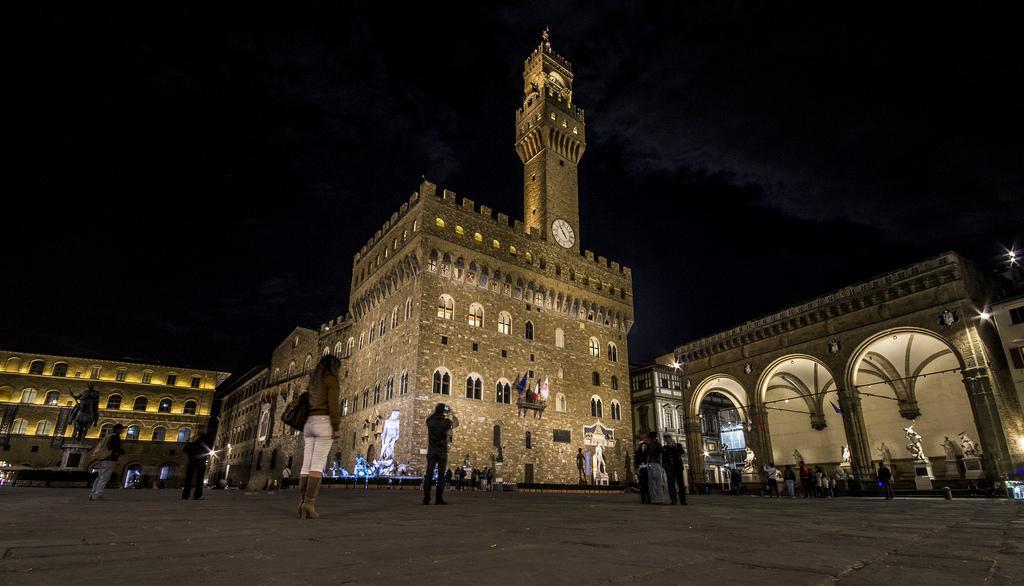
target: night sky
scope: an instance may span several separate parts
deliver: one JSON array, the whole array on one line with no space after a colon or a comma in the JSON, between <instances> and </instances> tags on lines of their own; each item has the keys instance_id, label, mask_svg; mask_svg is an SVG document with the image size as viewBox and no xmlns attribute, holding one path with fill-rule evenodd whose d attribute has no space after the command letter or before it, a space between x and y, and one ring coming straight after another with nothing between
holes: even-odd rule
<instances>
[{"instance_id":1,"label":"night sky","mask_svg":"<svg viewBox=\"0 0 1024 586\"><path fill-rule=\"evenodd\" d=\"M27 3L0 8L5 24L6 145L2 224L6 253L0 291L0 347L22 351L133 359L239 372L269 360L270 352L295 325L313 327L346 311L352 255L418 186L421 176L513 217L522 217L522 166L513 149L515 111L522 102L522 63L549 25L554 49L575 64L575 102L586 110L588 147L580 165L581 246L633 268L637 322L630 335L630 358L644 361L681 343L951 248L993 268L1010 245L1024 246L1024 40L1017 17L985 4L896 6L890 3L516 3L502 9L475 2L445 12L395 3L378 9L322 3L284 8L185 6L103 8L92 2L55 7Z\"/></svg>"}]
</instances>

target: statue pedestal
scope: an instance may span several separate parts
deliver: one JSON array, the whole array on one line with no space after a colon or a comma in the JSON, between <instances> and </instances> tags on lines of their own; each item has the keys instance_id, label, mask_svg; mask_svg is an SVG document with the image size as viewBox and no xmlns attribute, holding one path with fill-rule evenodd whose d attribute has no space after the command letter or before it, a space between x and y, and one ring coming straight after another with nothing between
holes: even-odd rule
<instances>
[{"instance_id":1,"label":"statue pedestal","mask_svg":"<svg viewBox=\"0 0 1024 586\"><path fill-rule=\"evenodd\" d=\"M603 485L607 486L609 483L609 478L608 474L604 473L596 473L594 476L595 485Z\"/></svg>"},{"instance_id":2,"label":"statue pedestal","mask_svg":"<svg viewBox=\"0 0 1024 586\"><path fill-rule=\"evenodd\" d=\"M501 491L502 490L503 480L502 470L503 466L503 462L495 462L494 481L494 485L491 489Z\"/></svg>"},{"instance_id":3,"label":"statue pedestal","mask_svg":"<svg viewBox=\"0 0 1024 586\"><path fill-rule=\"evenodd\" d=\"M62 446L63 452L60 468L64 470L82 470L87 463L88 454L92 449L91 445L79 443L67 443Z\"/></svg>"},{"instance_id":4,"label":"statue pedestal","mask_svg":"<svg viewBox=\"0 0 1024 586\"><path fill-rule=\"evenodd\" d=\"M982 479L984 476L984 472L979 458L975 456L965 456L962 461L965 471L965 479Z\"/></svg>"},{"instance_id":5,"label":"statue pedestal","mask_svg":"<svg viewBox=\"0 0 1024 586\"><path fill-rule=\"evenodd\" d=\"M931 481L935 479L931 463L926 460L918 460L914 462L915 478L915 485L918 490L931 490L933 486Z\"/></svg>"},{"instance_id":6,"label":"statue pedestal","mask_svg":"<svg viewBox=\"0 0 1024 586\"><path fill-rule=\"evenodd\" d=\"M945 478L950 479L956 479L961 478L960 469L957 460L951 460L947 459L945 462Z\"/></svg>"},{"instance_id":7,"label":"statue pedestal","mask_svg":"<svg viewBox=\"0 0 1024 586\"><path fill-rule=\"evenodd\" d=\"M742 482L746 484L748 483L753 484L758 484L762 482L760 477L757 473L752 471L751 472L743 471L741 477L742 475Z\"/></svg>"}]
</instances>

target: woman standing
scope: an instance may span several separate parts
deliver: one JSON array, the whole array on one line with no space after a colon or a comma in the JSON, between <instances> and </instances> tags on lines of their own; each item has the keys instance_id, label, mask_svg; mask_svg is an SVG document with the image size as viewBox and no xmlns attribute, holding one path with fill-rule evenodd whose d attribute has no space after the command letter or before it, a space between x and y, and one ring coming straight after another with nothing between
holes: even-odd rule
<instances>
[{"instance_id":1,"label":"woman standing","mask_svg":"<svg viewBox=\"0 0 1024 586\"><path fill-rule=\"evenodd\" d=\"M304 455L300 476L299 491L302 497L298 513L299 518L319 518L314 506L321 486L323 474L333 441L340 438L340 360L331 354L322 357L310 379L308 391L310 409L308 418L303 429Z\"/></svg>"}]
</instances>

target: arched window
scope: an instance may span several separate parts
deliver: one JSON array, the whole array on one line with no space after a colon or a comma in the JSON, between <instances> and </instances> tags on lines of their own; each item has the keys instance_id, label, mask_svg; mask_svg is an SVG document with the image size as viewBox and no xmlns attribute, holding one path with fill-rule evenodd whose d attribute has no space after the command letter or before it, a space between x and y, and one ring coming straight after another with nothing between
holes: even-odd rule
<instances>
[{"instance_id":1,"label":"arched window","mask_svg":"<svg viewBox=\"0 0 1024 586\"><path fill-rule=\"evenodd\" d=\"M555 333L555 343L556 347L563 348L565 343L564 340L564 331L560 328L556 328Z\"/></svg>"},{"instance_id":2,"label":"arched window","mask_svg":"<svg viewBox=\"0 0 1024 586\"><path fill-rule=\"evenodd\" d=\"M35 431L35 435L40 436L50 436L54 425L50 421L46 420L38 421Z\"/></svg>"},{"instance_id":3,"label":"arched window","mask_svg":"<svg viewBox=\"0 0 1024 586\"><path fill-rule=\"evenodd\" d=\"M98 438L102 438L111 432L113 424L109 423L104 423L100 428Z\"/></svg>"},{"instance_id":4,"label":"arched window","mask_svg":"<svg viewBox=\"0 0 1024 586\"><path fill-rule=\"evenodd\" d=\"M596 337L590 337L589 342L589 350L590 356L594 357L598 357L600 354L600 343Z\"/></svg>"},{"instance_id":5,"label":"arched window","mask_svg":"<svg viewBox=\"0 0 1024 586\"><path fill-rule=\"evenodd\" d=\"M121 406L122 396L118 394L113 394L108 397L106 404L106 409L119 410Z\"/></svg>"},{"instance_id":6,"label":"arched window","mask_svg":"<svg viewBox=\"0 0 1024 586\"><path fill-rule=\"evenodd\" d=\"M439 228L443 228L445 227L445 223L443 219L439 217L435 217L435 225Z\"/></svg>"},{"instance_id":7,"label":"arched window","mask_svg":"<svg viewBox=\"0 0 1024 586\"><path fill-rule=\"evenodd\" d=\"M391 328L393 329L397 327L399 322L399 310L398 306L395 306L392 311L391 318Z\"/></svg>"},{"instance_id":8,"label":"arched window","mask_svg":"<svg viewBox=\"0 0 1024 586\"><path fill-rule=\"evenodd\" d=\"M610 383L611 389L616 390L618 390L618 380L616 375L611 375L610 379Z\"/></svg>"},{"instance_id":9,"label":"arched window","mask_svg":"<svg viewBox=\"0 0 1024 586\"><path fill-rule=\"evenodd\" d=\"M182 443L190 441L191 433L191 428L184 427L179 429L177 436L177 442Z\"/></svg>"},{"instance_id":10,"label":"arched window","mask_svg":"<svg viewBox=\"0 0 1024 586\"><path fill-rule=\"evenodd\" d=\"M468 325L474 327L483 327L484 319L484 310L481 304L477 303L472 303L469 309L468 320Z\"/></svg>"},{"instance_id":11,"label":"arched window","mask_svg":"<svg viewBox=\"0 0 1024 586\"><path fill-rule=\"evenodd\" d=\"M385 319L381 318L379 322L379 330L378 332L380 337L384 336L386 332L386 323Z\"/></svg>"},{"instance_id":12,"label":"arched window","mask_svg":"<svg viewBox=\"0 0 1024 586\"><path fill-rule=\"evenodd\" d=\"M617 400L613 400L611 404L611 416L613 420L621 420L621 405Z\"/></svg>"},{"instance_id":13,"label":"arched window","mask_svg":"<svg viewBox=\"0 0 1024 586\"><path fill-rule=\"evenodd\" d=\"M333 352L335 357L339 359L346 356L343 352L344 352L344 347L341 342L337 342L335 346Z\"/></svg>"},{"instance_id":14,"label":"arched window","mask_svg":"<svg viewBox=\"0 0 1024 586\"><path fill-rule=\"evenodd\" d=\"M400 395L405 395L408 391L408 371L403 371L400 378Z\"/></svg>"},{"instance_id":15,"label":"arched window","mask_svg":"<svg viewBox=\"0 0 1024 586\"><path fill-rule=\"evenodd\" d=\"M518 253L517 247L513 245L509 245L509 253L512 255L517 255Z\"/></svg>"},{"instance_id":16,"label":"arched window","mask_svg":"<svg viewBox=\"0 0 1024 586\"><path fill-rule=\"evenodd\" d=\"M161 399L158 405L158 413L170 413L173 401L169 398Z\"/></svg>"},{"instance_id":17,"label":"arched window","mask_svg":"<svg viewBox=\"0 0 1024 586\"><path fill-rule=\"evenodd\" d=\"M373 404L378 404L380 401L380 384L379 382L375 384L373 391Z\"/></svg>"},{"instance_id":18,"label":"arched window","mask_svg":"<svg viewBox=\"0 0 1024 586\"><path fill-rule=\"evenodd\" d=\"M44 400L44 404L50 406L58 406L60 399L60 395L59 391L53 390L47 392Z\"/></svg>"},{"instance_id":19,"label":"arched window","mask_svg":"<svg viewBox=\"0 0 1024 586\"><path fill-rule=\"evenodd\" d=\"M289 364L287 372L287 376L290 377L294 375L296 371L297 367L296 362L292 360Z\"/></svg>"},{"instance_id":20,"label":"arched window","mask_svg":"<svg viewBox=\"0 0 1024 586\"><path fill-rule=\"evenodd\" d=\"M166 435L166 428L162 426L156 426L152 432L151 441L165 441Z\"/></svg>"},{"instance_id":21,"label":"arched window","mask_svg":"<svg viewBox=\"0 0 1024 586\"><path fill-rule=\"evenodd\" d=\"M599 397L595 396L591 400L591 413L593 417L597 417L599 418L603 416L603 406L602 401Z\"/></svg>"},{"instance_id":22,"label":"arched window","mask_svg":"<svg viewBox=\"0 0 1024 586\"><path fill-rule=\"evenodd\" d=\"M473 237L475 242L479 243L483 241L483 238L481 233L477 232L475 232Z\"/></svg>"},{"instance_id":23,"label":"arched window","mask_svg":"<svg viewBox=\"0 0 1024 586\"><path fill-rule=\"evenodd\" d=\"M369 404L369 389L367 388L363 390L362 399L362 406L363 408L367 408Z\"/></svg>"},{"instance_id":24,"label":"arched window","mask_svg":"<svg viewBox=\"0 0 1024 586\"><path fill-rule=\"evenodd\" d=\"M524 327L525 339L530 340L534 340L534 327L532 321L526 321Z\"/></svg>"},{"instance_id":25,"label":"arched window","mask_svg":"<svg viewBox=\"0 0 1024 586\"><path fill-rule=\"evenodd\" d=\"M22 435L26 434L27 430L27 421L24 419L15 419L12 425L11 434Z\"/></svg>"},{"instance_id":26,"label":"arched window","mask_svg":"<svg viewBox=\"0 0 1024 586\"><path fill-rule=\"evenodd\" d=\"M669 429L675 427L674 423L673 410L670 406L666 405L663 408L663 423L665 428Z\"/></svg>"},{"instance_id":27,"label":"arched window","mask_svg":"<svg viewBox=\"0 0 1024 586\"><path fill-rule=\"evenodd\" d=\"M22 403L35 403L37 396L37 391L31 388L27 388L23 390L20 401Z\"/></svg>"},{"instance_id":28,"label":"arched window","mask_svg":"<svg viewBox=\"0 0 1024 586\"><path fill-rule=\"evenodd\" d=\"M184 403L183 413L190 415L195 415L197 411L198 403L194 400L189 400Z\"/></svg>"},{"instance_id":29,"label":"arched window","mask_svg":"<svg viewBox=\"0 0 1024 586\"><path fill-rule=\"evenodd\" d=\"M600 386L600 375L598 372L594 371L593 373L592 371L592 385L595 386Z\"/></svg>"},{"instance_id":30,"label":"arched window","mask_svg":"<svg viewBox=\"0 0 1024 586\"><path fill-rule=\"evenodd\" d=\"M346 342L345 353L346 358L351 356L354 350L355 343L354 338L350 337Z\"/></svg>"},{"instance_id":31,"label":"arched window","mask_svg":"<svg viewBox=\"0 0 1024 586\"><path fill-rule=\"evenodd\" d=\"M617 346L613 343L609 342L607 351L608 355L608 360L613 362L617 362Z\"/></svg>"},{"instance_id":32,"label":"arched window","mask_svg":"<svg viewBox=\"0 0 1024 586\"><path fill-rule=\"evenodd\" d=\"M387 381L385 385L385 400L391 400L394 396L394 377L390 376Z\"/></svg>"},{"instance_id":33,"label":"arched window","mask_svg":"<svg viewBox=\"0 0 1024 586\"><path fill-rule=\"evenodd\" d=\"M496 384L496 403L511 404L511 384L505 379L500 379Z\"/></svg>"},{"instance_id":34,"label":"arched window","mask_svg":"<svg viewBox=\"0 0 1024 586\"><path fill-rule=\"evenodd\" d=\"M164 481L170 481L174 479L176 474L176 465L172 464L165 464L160 467L159 472L159 480Z\"/></svg>"},{"instance_id":35,"label":"arched window","mask_svg":"<svg viewBox=\"0 0 1024 586\"><path fill-rule=\"evenodd\" d=\"M438 301L437 316L440 318L449 319L453 319L454 313L454 301L452 297L446 294L440 296Z\"/></svg>"},{"instance_id":36,"label":"arched window","mask_svg":"<svg viewBox=\"0 0 1024 586\"><path fill-rule=\"evenodd\" d=\"M503 311L499 313L498 320L498 329L499 333L507 334L511 334L511 316L507 311Z\"/></svg>"},{"instance_id":37,"label":"arched window","mask_svg":"<svg viewBox=\"0 0 1024 586\"><path fill-rule=\"evenodd\" d=\"M127 427L125 439L128 440L138 440L140 435L141 427L138 425L131 425Z\"/></svg>"},{"instance_id":38,"label":"arched window","mask_svg":"<svg viewBox=\"0 0 1024 586\"><path fill-rule=\"evenodd\" d=\"M524 253L524 257L527 263L532 264L533 262L533 255L529 252Z\"/></svg>"},{"instance_id":39,"label":"arched window","mask_svg":"<svg viewBox=\"0 0 1024 586\"><path fill-rule=\"evenodd\" d=\"M413 307L413 301L410 296L406 301L405 308L405 312L404 319L406 320L411 319L412 315Z\"/></svg>"},{"instance_id":40,"label":"arched window","mask_svg":"<svg viewBox=\"0 0 1024 586\"><path fill-rule=\"evenodd\" d=\"M341 402L341 414L343 417L348 415L349 411L349 400L344 398Z\"/></svg>"},{"instance_id":41,"label":"arched window","mask_svg":"<svg viewBox=\"0 0 1024 586\"><path fill-rule=\"evenodd\" d=\"M450 373L446 370L438 368L440 369L435 370L433 374L433 382L432 389L434 394L450 395L450 389L451 377Z\"/></svg>"},{"instance_id":42,"label":"arched window","mask_svg":"<svg viewBox=\"0 0 1024 586\"><path fill-rule=\"evenodd\" d=\"M427 264L427 269L432 272L436 271L437 267L438 258L438 254L436 250L432 250L428 257Z\"/></svg>"},{"instance_id":43,"label":"arched window","mask_svg":"<svg viewBox=\"0 0 1024 586\"><path fill-rule=\"evenodd\" d=\"M557 412L566 412L566 397L561 393L556 394L555 407Z\"/></svg>"},{"instance_id":44,"label":"arched window","mask_svg":"<svg viewBox=\"0 0 1024 586\"><path fill-rule=\"evenodd\" d=\"M68 364L61 362L54 365L52 371L52 375L58 377L66 377L68 370Z\"/></svg>"},{"instance_id":45,"label":"arched window","mask_svg":"<svg viewBox=\"0 0 1024 586\"><path fill-rule=\"evenodd\" d=\"M148 400L145 396L140 396L135 399L133 406L133 411L146 411L148 404Z\"/></svg>"},{"instance_id":46,"label":"arched window","mask_svg":"<svg viewBox=\"0 0 1024 586\"><path fill-rule=\"evenodd\" d=\"M43 360L33 360L30 364L29 374L36 375L42 375L45 364Z\"/></svg>"},{"instance_id":47,"label":"arched window","mask_svg":"<svg viewBox=\"0 0 1024 586\"><path fill-rule=\"evenodd\" d=\"M480 400L482 397L482 380L479 375L474 373L469 375L466 380L466 398Z\"/></svg>"},{"instance_id":48,"label":"arched window","mask_svg":"<svg viewBox=\"0 0 1024 586\"><path fill-rule=\"evenodd\" d=\"M303 369L304 374L311 371L312 367L313 360L311 355L307 354L304 362Z\"/></svg>"},{"instance_id":49,"label":"arched window","mask_svg":"<svg viewBox=\"0 0 1024 586\"><path fill-rule=\"evenodd\" d=\"M322 353L322 356L328 356L330 353L330 349L328 346L324 346ZM339 345L339 350L340 348L340 343Z\"/></svg>"}]
</instances>

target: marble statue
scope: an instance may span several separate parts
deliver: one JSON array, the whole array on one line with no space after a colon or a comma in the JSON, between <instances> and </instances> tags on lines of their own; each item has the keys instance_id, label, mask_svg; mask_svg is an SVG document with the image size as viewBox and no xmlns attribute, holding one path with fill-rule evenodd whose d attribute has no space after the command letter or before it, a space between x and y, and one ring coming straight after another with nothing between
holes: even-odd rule
<instances>
[{"instance_id":1,"label":"marble statue","mask_svg":"<svg viewBox=\"0 0 1024 586\"><path fill-rule=\"evenodd\" d=\"M381 474L391 474L395 469L394 456L395 444L399 436L400 426L399 416L400 414L399 410L392 410L389 418L384 421L381 439L381 453L378 463Z\"/></svg>"},{"instance_id":2,"label":"marble statue","mask_svg":"<svg viewBox=\"0 0 1024 586\"><path fill-rule=\"evenodd\" d=\"M960 447L965 457L980 457L981 452L976 443L968 437L964 431L959 434L960 443Z\"/></svg>"},{"instance_id":3,"label":"marble statue","mask_svg":"<svg viewBox=\"0 0 1024 586\"><path fill-rule=\"evenodd\" d=\"M923 437L914 430L912 425L904 429L908 443L907 443L906 447L915 460L921 461L926 460L922 443Z\"/></svg>"},{"instance_id":4,"label":"marble statue","mask_svg":"<svg viewBox=\"0 0 1024 586\"><path fill-rule=\"evenodd\" d=\"M798 449L794 449L793 453L793 457L795 461L795 463L799 465L805 461L801 453L800 453Z\"/></svg>"},{"instance_id":5,"label":"marble statue","mask_svg":"<svg viewBox=\"0 0 1024 586\"><path fill-rule=\"evenodd\" d=\"M882 460L886 465L886 466L891 468L893 455L889 447L883 442L882 442L880 447L876 449L880 454Z\"/></svg>"},{"instance_id":6,"label":"marble statue","mask_svg":"<svg viewBox=\"0 0 1024 586\"><path fill-rule=\"evenodd\" d=\"M842 464L847 465L851 464L851 453L848 445L842 445L841 450Z\"/></svg>"},{"instance_id":7,"label":"marble statue","mask_svg":"<svg viewBox=\"0 0 1024 586\"><path fill-rule=\"evenodd\" d=\"M751 448L747 447L745 449L745 457L743 471L744 473L753 474L754 472L754 466L753 464L756 458L754 452Z\"/></svg>"},{"instance_id":8,"label":"marble statue","mask_svg":"<svg viewBox=\"0 0 1024 586\"><path fill-rule=\"evenodd\" d=\"M946 460L951 461L956 460L958 456L962 456L963 454L962 450L958 444L946 436L941 444L946 453Z\"/></svg>"},{"instance_id":9,"label":"marble statue","mask_svg":"<svg viewBox=\"0 0 1024 586\"><path fill-rule=\"evenodd\" d=\"M605 462L603 454L604 448L602 444L596 444L595 451L593 457L593 469L595 476L599 474L605 474Z\"/></svg>"}]
</instances>

